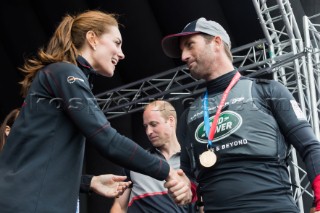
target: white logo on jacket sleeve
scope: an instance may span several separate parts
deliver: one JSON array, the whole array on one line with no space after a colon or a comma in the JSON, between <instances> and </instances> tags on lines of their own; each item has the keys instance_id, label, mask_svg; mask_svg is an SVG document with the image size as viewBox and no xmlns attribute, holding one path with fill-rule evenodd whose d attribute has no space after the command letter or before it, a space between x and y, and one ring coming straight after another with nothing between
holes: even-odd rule
<instances>
[{"instance_id":1,"label":"white logo on jacket sleeve","mask_svg":"<svg viewBox=\"0 0 320 213\"><path fill-rule=\"evenodd\" d=\"M84 82L84 80L83 79L72 76L68 76L67 78L67 82L71 84L78 80L79 81Z\"/></svg>"},{"instance_id":2,"label":"white logo on jacket sleeve","mask_svg":"<svg viewBox=\"0 0 320 213\"><path fill-rule=\"evenodd\" d=\"M296 116L297 116L297 119L302 120L306 120L306 117L300 108L298 104L295 100L290 100L293 110L294 111Z\"/></svg>"}]
</instances>

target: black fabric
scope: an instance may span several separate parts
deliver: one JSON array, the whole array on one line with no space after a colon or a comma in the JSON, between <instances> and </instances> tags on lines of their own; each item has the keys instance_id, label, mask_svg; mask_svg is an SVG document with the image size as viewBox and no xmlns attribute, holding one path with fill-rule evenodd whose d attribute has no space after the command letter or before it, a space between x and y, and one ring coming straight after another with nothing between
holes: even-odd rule
<instances>
[{"instance_id":1,"label":"black fabric","mask_svg":"<svg viewBox=\"0 0 320 213\"><path fill-rule=\"evenodd\" d=\"M118 133L113 129L98 105L92 92L87 78L93 70L88 64L79 63L79 67L69 63L60 62L48 65L38 72L32 84L20 113L12 128L6 144L0 156L0 213L41 212L66 213L75 212L79 189L85 145L85 140L90 143L106 158L122 166L151 176L157 179L162 180L166 178L169 172L169 165L164 161L152 156L134 142ZM79 57L80 61L85 62L84 58Z\"/></svg>"},{"instance_id":2,"label":"black fabric","mask_svg":"<svg viewBox=\"0 0 320 213\"><path fill-rule=\"evenodd\" d=\"M81 193L90 193L91 191L90 187L92 178L93 178L93 175L82 175L81 177L80 192Z\"/></svg>"},{"instance_id":3,"label":"black fabric","mask_svg":"<svg viewBox=\"0 0 320 213\"><path fill-rule=\"evenodd\" d=\"M315 176L320 173L320 168L318 162L320 162L320 145L312 131L312 129L306 119L301 117L299 110L293 111L294 99L287 89L279 83L274 81L259 81L242 77L230 92L224 108L219 116L224 118L220 125L221 132L217 132L214 143L214 151L217 156L217 163L212 167L208 168L202 167L199 161L199 155L208 149L205 134L197 134L203 130L203 114L201 98L197 99L182 115L178 123L178 138L186 148L192 143L197 167L196 173L192 169L190 155L182 148L181 166L188 176L196 177L199 184L199 192L203 199L205 212L241 213L246 212L262 213L269 212L299 212L292 195L291 186L286 162L290 145L294 146L306 164L309 179L312 183ZM215 113L223 92L229 84L236 70L207 83L209 94L209 112L212 119ZM234 124L238 124L237 129L233 130ZM238 123L230 122L238 119ZM224 133L223 128L229 130Z\"/></svg>"}]
</instances>

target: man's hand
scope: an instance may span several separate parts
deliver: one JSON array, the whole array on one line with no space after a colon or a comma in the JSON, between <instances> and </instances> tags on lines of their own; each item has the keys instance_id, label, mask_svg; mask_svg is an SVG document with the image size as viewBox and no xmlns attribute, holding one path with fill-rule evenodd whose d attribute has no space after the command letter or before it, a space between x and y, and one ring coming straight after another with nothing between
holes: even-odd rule
<instances>
[{"instance_id":1,"label":"man's hand","mask_svg":"<svg viewBox=\"0 0 320 213\"><path fill-rule=\"evenodd\" d=\"M320 211L316 211L316 209L317 208L313 207L310 209L310 213L320 213Z\"/></svg>"},{"instance_id":2,"label":"man's hand","mask_svg":"<svg viewBox=\"0 0 320 213\"><path fill-rule=\"evenodd\" d=\"M167 188L169 193L177 205L184 205L190 203L192 199L191 185L190 181L183 171L180 169L176 171L170 168L170 172L168 177L165 182L164 187Z\"/></svg>"},{"instance_id":3,"label":"man's hand","mask_svg":"<svg viewBox=\"0 0 320 213\"><path fill-rule=\"evenodd\" d=\"M109 198L118 197L123 194L124 191L130 186L131 182L132 181L124 182L125 181L127 177L125 176L120 176L109 174L106 175L103 175L95 176L92 178L90 186L91 190L98 194Z\"/></svg>"}]
</instances>

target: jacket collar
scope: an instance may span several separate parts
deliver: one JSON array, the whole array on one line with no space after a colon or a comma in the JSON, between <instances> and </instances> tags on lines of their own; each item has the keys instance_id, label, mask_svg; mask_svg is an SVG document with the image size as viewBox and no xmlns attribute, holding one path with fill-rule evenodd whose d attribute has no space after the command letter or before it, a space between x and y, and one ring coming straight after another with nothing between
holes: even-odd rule
<instances>
[{"instance_id":1,"label":"jacket collar","mask_svg":"<svg viewBox=\"0 0 320 213\"><path fill-rule=\"evenodd\" d=\"M90 84L90 86L91 90L93 88L93 84L92 81L93 77L91 76L96 75L97 75L97 73L85 58L80 55L79 55L76 60L77 60L77 64L80 69L81 69L88 79L88 80Z\"/></svg>"},{"instance_id":2,"label":"jacket collar","mask_svg":"<svg viewBox=\"0 0 320 213\"><path fill-rule=\"evenodd\" d=\"M207 90L209 94L216 94L224 92L225 89L227 88L231 81L234 75L236 74L237 70L236 68L235 70L234 70L223 75L215 79L211 80L207 82L206 83Z\"/></svg>"},{"instance_id":3,"label":"jacket collar","mask_svg":"<svg viewBox=\"0 0 320 213\"><path fill-rule=\"evenodd\" d=\"M79 55L76 60L77 60L77 64L78 66L84 73L87 77L88 78L91 76L89 75L96 74L96 70L94 70L87 60L81 56Z\"/></svg>"}]
</instances>

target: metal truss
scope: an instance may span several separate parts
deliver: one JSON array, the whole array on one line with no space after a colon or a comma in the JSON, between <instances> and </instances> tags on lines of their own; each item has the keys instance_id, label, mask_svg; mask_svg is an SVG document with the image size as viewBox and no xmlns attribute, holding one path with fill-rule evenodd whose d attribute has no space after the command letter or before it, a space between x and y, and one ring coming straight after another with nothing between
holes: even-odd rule
<instances>
[{"instance_id":1,"label":"metal truss","mask_svg":"<svg viewBox=\"0 0 320 213\"><path fill-rule=\"evenodd\" d=\"M303 41L292 10L289 0L252 0L257 13L258 17L269 47L268 52L268 56L271 64L276 63L276 58L284 59L296 54L304 51ZM289 90L298 100L303 111L307 116L309 121L311 120L310 115L310 106L309 99L310 101L309 83L305 60L305 57L301 57L290 62L278 68L274 73L274 79L277 80L286 86Z\"/></svg>"},{"instance_id":2,"label":"metal truss","mask_svg":"<svg viewBox=\"0 0 320 213\"><path fill-rule=\"evenodd\" d=\"M204 92L204 81L195 79L190 75L189 71L185 65L175 68L131 83L96 95L96 98L100 107L109 119L111 119L123 115L139 111L143 109L144 105L156 99L176 100L200 94ZM270 67L270 61L267 57L266 39L262 39L240 47L235 48L231 50L234 58L234 65L244 74L250 74L260 73L257 71ZM278 64L274 64L275 67Z\"/></svg>"},{"instance_id":3,"label":"metal truss","mask_svg":"<svg viewBox=\"0 0 320 213\"><path fill-rule=\"evenodd\" d=\"M203 81L199 81L191 76L185 65L146 78L96 95L97 100L100 107L109 119L130 113L139 111L143 109L144 105L155 99L163 99L170 100L179 99L203 92L202 86Z\"/></svg>"},{"instance_id":4,"label":"metal truss","mask_svg":"<svg viewBox=\"0 0 320 213\"><path fill-rule=\"evenodd\" d=\"M311 21L316 17L320 16L320 14L309 17L305 16L303 18L303 24L304 32L305 46L308 51L307 58L307 67L309 76L310 86L310 90L311 98L310 102L312 122L311 123L319 141L320 139L319 121L320 97L320 24L315 24Z\"/></svg>"},{"instance_id":5,"label":"metal truss","mask_svg":"<svg viewBox=\"0 0 320 213\"><path fill-rule=\"evenodd\" d=\"M319 81L314 80L319 78L319 58L313 53L318 51L311 45L319 44L319 34L312 23L305 18L304 19L305 36L306 44L304 43L297 24L289 0L278 0L274 1L268 0L253 0L263 31L269 45L269 50L271 62L275 64L274 58L291 54L298 55L306 52L308 63L306 61L305 53L302 57L297 58L273 71L274 73L274 79L284 84L298 101L302 110L311 124L316 135L319 140L319 116L317 110L317 99L319 96L319 86ZM291 178L293 185L294 197L299 208L302 213L304 212L303 199L303 195L313 196L309 186L310 184L307 178L306 172L298 164L296 150L292 147L291 154L292 162L288 169L291 171ZM315 39L310 39L310 32Z\"/></svg>"},{"instance_id":6,"label":"metal truss","mask_svg":"<svg viewBox=\"0 0 320 213\"><path fill-rule=\"evenodd\" d=\"M304 42L294 16L289 0L252 0L254 6L256 10L265 38L231 50L233 57L233 63L243 75L247 75L253 77L267 74L287 87L290 92L297 100L308 121L310 122L315 132L318 139L320 139L319 135L320 75L320 57L319 48L320 42L319 25L313 24L311 21L313 17L303 17L305 44ZM155 99L176 100L191 96L202 94L204 91L204 81L195 79L190 74L186 66L181 66L164 72L96 95L100 107L109 119L135 112L142 110L144 105ZM299 166L295 149L290 149L290 156L292 160L291 164L288 168L290 172L293 188L293 194L301 213L304 213L303 200L303 195L313 197L307 175L303 168Z\"/></svg>"}]
</instances>

